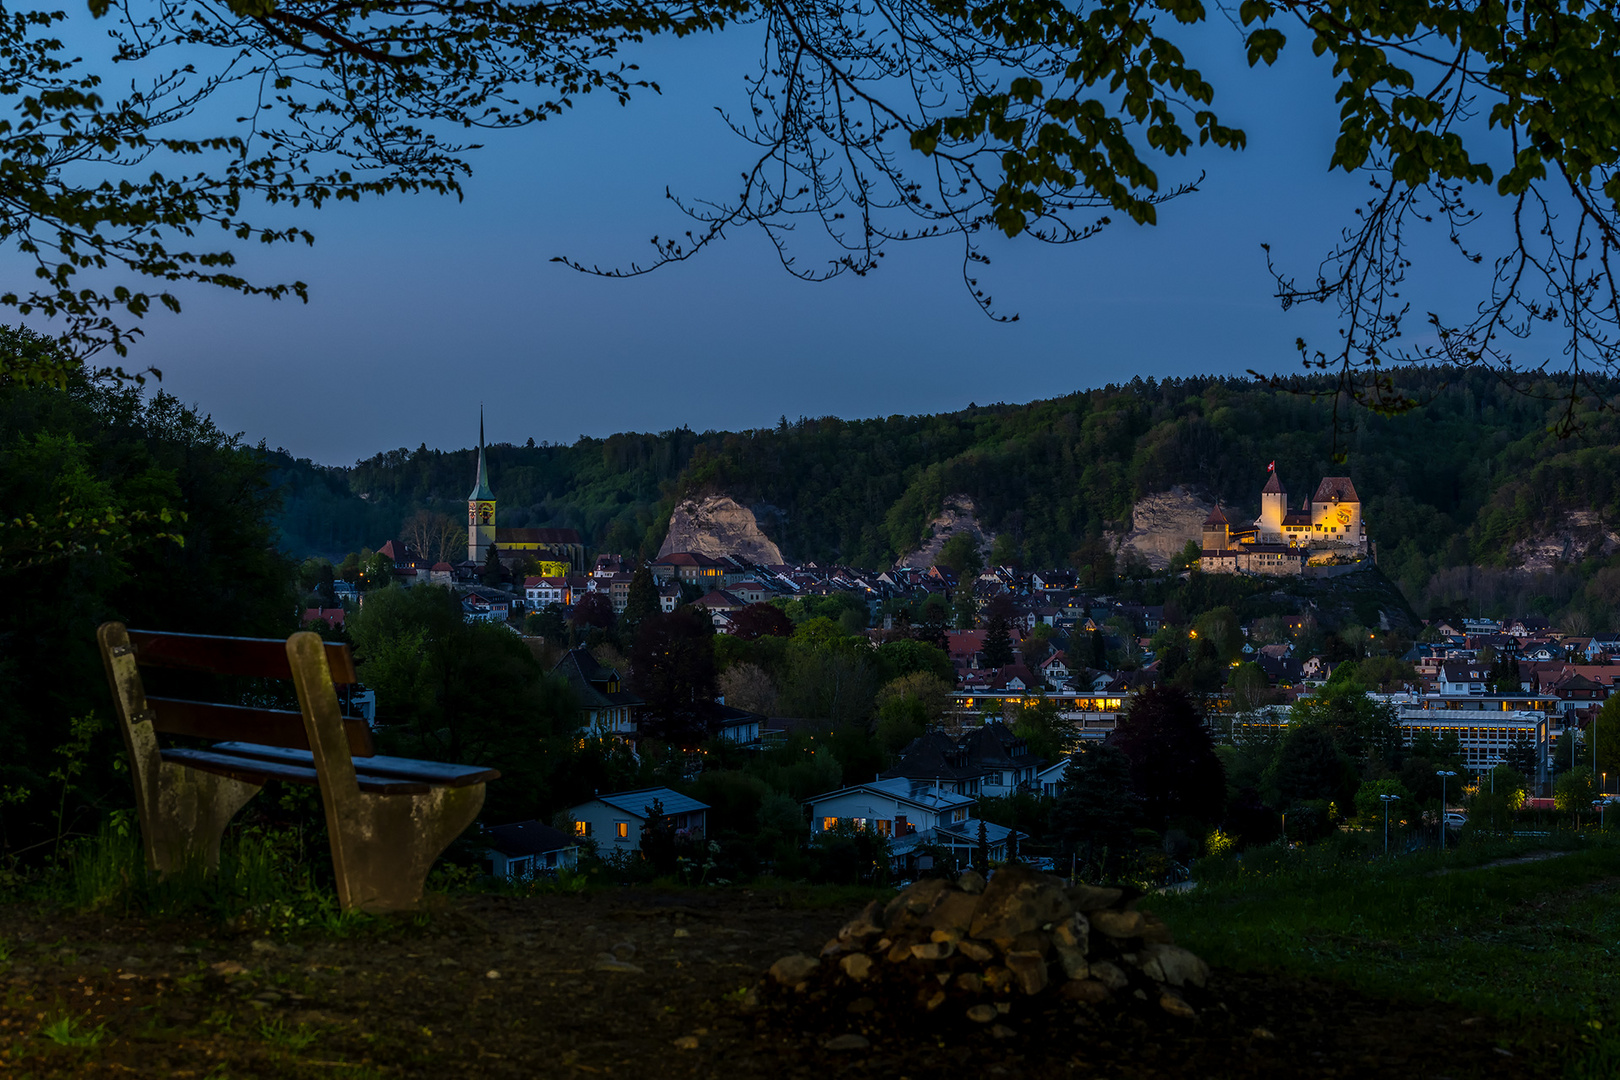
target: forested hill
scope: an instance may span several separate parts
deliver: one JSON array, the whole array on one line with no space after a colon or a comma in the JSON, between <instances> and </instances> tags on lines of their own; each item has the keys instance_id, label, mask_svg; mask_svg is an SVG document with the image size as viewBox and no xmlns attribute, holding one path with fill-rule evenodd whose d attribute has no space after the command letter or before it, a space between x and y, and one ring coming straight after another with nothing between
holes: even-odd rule
<instances>
[{"instance_id":1,"label":"forested hill","mask_svg":"<svg viewBox=\"0 0 1620 1080\"><path fill-rule=\"evenodd\" d=\"M1324 475L1349 474L1363 499L1384 568L1416 601L1438 569L1464 565L1503 566L1513 543L1553 526L1561 509L1580 508L1620 517L1620 453L1614 416L1589 412L1583 431L1562 441L1548 433L1562 408L1553 382L1539 396L1516 393L1488 373L1419 368L1402 374L1403 389L1427 403L1411 414L1386 418L1351 412L1355 429L1336 436L1347 461L1335 463L1331 396L1331 383L1301 379L1285 391L1238 379L1140 380L1030 404L972 407L955 413L850 421L820 417L744 432L625 434L564 444L493 445L488 456L502 526L574 526L599 550L654 553L675 502L684 495L723 492L753 506L788 558L877 566L916 546L947 495L966 494L976 501L983 526L1017 539L1026 565L1060 565L1080 544L1127 520L1137 497L1182 483L1243 510L1258 509L1258 490L1273 459L1296 504ZM288 497L282 523L285 545L295 554L337 554L384 541L416 510L429 507L461 520L475 452L420 449L384 452L346 469L316 467L278 451L273 457Z\"/></svg>"}]
</instances>

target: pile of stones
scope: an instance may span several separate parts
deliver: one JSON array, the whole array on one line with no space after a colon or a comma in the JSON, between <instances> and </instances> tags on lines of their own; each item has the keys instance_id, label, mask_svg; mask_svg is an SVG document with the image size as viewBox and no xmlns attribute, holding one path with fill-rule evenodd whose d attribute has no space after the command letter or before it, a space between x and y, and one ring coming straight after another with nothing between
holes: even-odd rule
<instances>
[{"instance_id":1,"label":"pile of stones","mask_svg":"<svg viewBox=\"0 0 1620 1080\"><path fill-rule=\"evenodd\" d=\"M1135 910L1134 899L1119 889L1073 884L1014 863L997 871L989 882L971 870L955 880L927 879L914 883L886 904L874 901L827 942L819 957L796 954L781 958L769 970L765 991L776 998L848 998L847 1011L857 1013L900 998L920 1012L951 1022L955 1016L993 1027L997 1035L1013 1033L998 1022L1014 1010L1061 1002L1098 1006L1111 1001L1148 1007L1181 1019L1196 1018L1210 972L1203 959L1173 944L1168 926L1154 915Z\"/></svg>"}]
</instances>

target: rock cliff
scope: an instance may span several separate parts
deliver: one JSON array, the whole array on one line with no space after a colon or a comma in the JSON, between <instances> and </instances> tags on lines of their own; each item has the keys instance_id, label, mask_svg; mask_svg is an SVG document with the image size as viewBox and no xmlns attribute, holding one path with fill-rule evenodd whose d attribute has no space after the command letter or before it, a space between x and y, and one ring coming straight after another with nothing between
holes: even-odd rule
<instances>
[{"instance_id":1,"label":"rock cliff","mask_svg":"<svg viewBox=\"0 0 1620 1080\"><path fill-rule=\"evenodd\" d=\"M1130 550L1134 550L1156 571L1167 567L1172 557L1184 548L1188 540L1201 541L1202 524L1212 508L1212 503L1195 495L1186 487L1178 485L1168 491L1145 496L1133 506L1130 530L1121 537L1115 534L1109 538L1118 541L1118 549L1122 557Z\"/></svg>"},{"instance_id":2,"label":"rock cliff","mask_svg":"<svg viewBox=\"0 0 1620 1080\"><path fill-rule=\"evenodd\" d=\"M665 540L659 550L659 557L676 552L695 552L715 557L731 555L762 565L775 565L784 562L780 548L762 532L753 510L724 495L713 495L700 499L689 499L675 506Z\"/></svg>"},{"instance_id":3,"label":"rock cliff","mask_svg":"<svg viewBox=\"0 0 1620 1080\"><path fill-rule=\"evenodd\" d=\"M976 518L977 509L974 500L966 495L958 494L945 497L941 514L929 523L929 538L915 551L900 558L896 565L920 568L931 567L945 542L957 532L967 532L973 535L986 559L997 535L983 528Z\"/></svg>"},{"instance_id":4,"label":"rock cliff","mask_svg":"<svg viewBox=\"0 0 1620 1080\"><path fill-rule=\"evenodd\" d=\"M1607 558L1620 548L1620 536L1592 510L1573 510L1565 513L1549 533L1520 540L1510 548L1509 565L1516 565L1529 572L1544 572L1552 570L1559 564L1574 564L1586 558Z\"/></svg>"}]
</instances>

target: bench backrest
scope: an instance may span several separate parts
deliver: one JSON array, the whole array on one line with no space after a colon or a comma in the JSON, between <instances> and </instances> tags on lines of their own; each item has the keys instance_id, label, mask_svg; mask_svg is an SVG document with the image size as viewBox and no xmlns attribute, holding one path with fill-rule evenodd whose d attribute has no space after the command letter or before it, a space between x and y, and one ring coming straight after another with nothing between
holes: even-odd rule
<instances>
[{"instance_id":1,"label":"bench backrest","mask_svg":"<svg viewBox=\"0 0 1620 1080\"><path fill-rule=\"evenodd\" d=\"M160 632L130 629L126 632L137 666L230 676L293 679L285 640L244 638ZM303 750L311 749L302 712L146 695L145 702L155 732L217 740L235 740ZM350 685L357 681L351 652L347 644L324 642L324 650L334 685ZM343 717L343 726L352 757L370 757L375 753L370 731L363 718Z\"/></svg>"}]
</instances>

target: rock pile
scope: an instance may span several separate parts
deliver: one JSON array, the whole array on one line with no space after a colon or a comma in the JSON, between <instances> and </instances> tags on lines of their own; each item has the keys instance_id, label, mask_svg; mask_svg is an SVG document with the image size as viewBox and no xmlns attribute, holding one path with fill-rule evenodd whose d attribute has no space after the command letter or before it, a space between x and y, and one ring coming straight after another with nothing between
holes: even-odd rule
<instances>
[{"instance_id":1,"label":"rock pile","mask_svg":"<svg viewBox=\"0 0 1620 1080\"><path fill-rule=\"evenodd\" d=\"M999 870L989 883L970 870L955 881L927 879L910 886L886 904L874 901L827 942L819 957L798 954L780 958L770 969L767 990L776 995L850 998L846 1011L857 1014L899 997L942 1019L953 1013L977 1024L996 1024L995 1034L1013 1034L997 1022L1026 998L1098 1005L1111 1000L1155 1006L1174 1017L1192 1019L1210 970L1200 958L1173 943L1168 926L1152 914L1140 912L1121 890L1075 884L1015 864Z\"/></svg>"}]
</instances>

